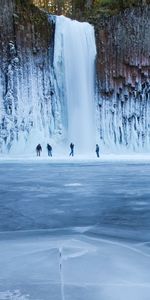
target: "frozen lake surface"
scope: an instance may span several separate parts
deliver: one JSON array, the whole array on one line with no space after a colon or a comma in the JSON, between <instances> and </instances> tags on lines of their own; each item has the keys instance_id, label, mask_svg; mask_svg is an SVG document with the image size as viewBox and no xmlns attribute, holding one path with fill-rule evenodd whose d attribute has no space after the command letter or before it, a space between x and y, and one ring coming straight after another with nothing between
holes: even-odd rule
<instances>
[{"instance_id":1,"label":"frozen lake surface","mask_svg":"<svg viewBox=\"0 0 150 300\"><path fill-rule=\"evenodd\" d=\"M0 292L0 300L60 300L150 300L150 295L150 184L150 161L139 161L72 163L29 162L17 163L8 161L0 164Z\"/></svg>"}]
</instances>

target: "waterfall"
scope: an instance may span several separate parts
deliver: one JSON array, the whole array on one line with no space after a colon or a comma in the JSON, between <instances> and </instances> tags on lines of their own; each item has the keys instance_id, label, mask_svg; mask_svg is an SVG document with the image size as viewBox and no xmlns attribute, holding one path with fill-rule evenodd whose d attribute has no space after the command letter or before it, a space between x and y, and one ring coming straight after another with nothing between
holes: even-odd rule
<instances>
[{"instance_id":1,"label":"waterfall","mask_svg":"<svg viewBox=\"0 0 150 300\"><path fill-rule=\"evenodd\" d=\"M64 129L66 133L66 141L74 143L78 154L89 154L93 152L95 146L96 134L95 121L94 82L96 49L94 32L94 28L88 23L83 23L69 19L63 16L56 17L55 41L54 58L54 70L59 89L62 106L62 117Z\"/></svg>"}]
</instances>

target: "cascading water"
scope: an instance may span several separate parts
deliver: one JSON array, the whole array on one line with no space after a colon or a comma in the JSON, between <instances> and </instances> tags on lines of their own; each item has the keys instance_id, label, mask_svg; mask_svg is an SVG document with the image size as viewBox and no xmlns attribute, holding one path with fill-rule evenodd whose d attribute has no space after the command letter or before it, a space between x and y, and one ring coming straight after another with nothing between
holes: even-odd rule
<instances>
[{"instance_id":1,"label":"cascading water","mask_svg":"<svg viewBox=\"0 0 150 300\"><path fill-rule=\"evenodd\" d=\"M90 24L77 22L62 16L56 18L55 44L54 61L54 70L60 91L61 102L62 104L63 124L66 131L66 138L67 142L72 142L74 143L79 154L88 154L92 153L95 146L95 136L96 134L95 123L94 84L94 71L96 52L94 29Z\"/></svg>"}]
</instances>

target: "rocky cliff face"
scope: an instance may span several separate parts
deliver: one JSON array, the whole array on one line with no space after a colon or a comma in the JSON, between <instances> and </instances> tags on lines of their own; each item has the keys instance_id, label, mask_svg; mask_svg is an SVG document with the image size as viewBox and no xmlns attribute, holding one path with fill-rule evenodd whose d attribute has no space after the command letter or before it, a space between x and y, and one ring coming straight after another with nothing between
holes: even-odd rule
<instances>
[{"instance_id":1,"label":"rocky cliff face","mask_svg":"<svg viewBox=\"0 0 150 300\"><path fill-rule=\"evenodd\" d=\"M48 16L37 8L30 5L28 1L18 0L2 0L0 8L0 58L1 64L0 71L0 151L5 152L15 149L20 153L28 140L28 144L32 140L38 143L39 139L36 135L38 133L39 137L44 138L42 135L49 136L51 132L55 131L56 123L59 122L55 115L56 98L53 91L53 87L54 81L52 80L53 72L52 68L54 33L54 26L52 21L48 21Z\"/></svg>"},{"instance_id":2,"label":"rocky cliff face","mask_svg":"<svg viewBox=\"0 0 150 300\"><path fill-rule=\"evenodd\" d=\"M102 143L106 146L113 148L124 146L130 149L150 149L150 5L137 8L128 9L118 15L107 17L103 17L97 18L93 21L95 26L97 46L97 77L98 117L99 132Z\"/></svg>"}]
</instances>

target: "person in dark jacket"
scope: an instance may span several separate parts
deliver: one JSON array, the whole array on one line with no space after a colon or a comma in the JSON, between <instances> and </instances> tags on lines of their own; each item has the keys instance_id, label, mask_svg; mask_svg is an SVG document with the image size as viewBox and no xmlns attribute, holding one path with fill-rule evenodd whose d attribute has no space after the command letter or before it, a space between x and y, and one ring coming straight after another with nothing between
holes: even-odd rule
<instances>
[{"instance_id":1,"label":"person in dark jacket","mask_svg":"<svg viewBox=\"0 0 150 300\"><path fill-rule=\"evenodd\" d=\"M52 146L48 144L47 145L48 156L52 157Z\"/></svg>"},{"instance_id":2,"label":"person in dark jacket","mask_svg":"<svg viewBox=\"0 0 150 300\"><path fill-rule=\"evenodd\" d=\"M99 146L100 145L96 144L96 154L99 159Z\"/></svg>"},{"instance_id":3,"label":"person in dark jacket","mask_svg":"<svg viewBox=\"0 0 150 300\"><path fill-rule=\"evenodd\" d=\"M74 144L72 142L70 145L70 151L71 149L70 156L74 157L72 156L74 156Z\"/></svg>"},{"instance_id":4,"label":"person in dark jacket","mask_svg":"<svg viewBox=\"0 0 150 300\"><path fill-rule=\"evenodd\" d=\"M36 148L37 157L38 155L39 157L42 151L42 148L40 144L38 144Z\"/></svg>"}]
</instances>

